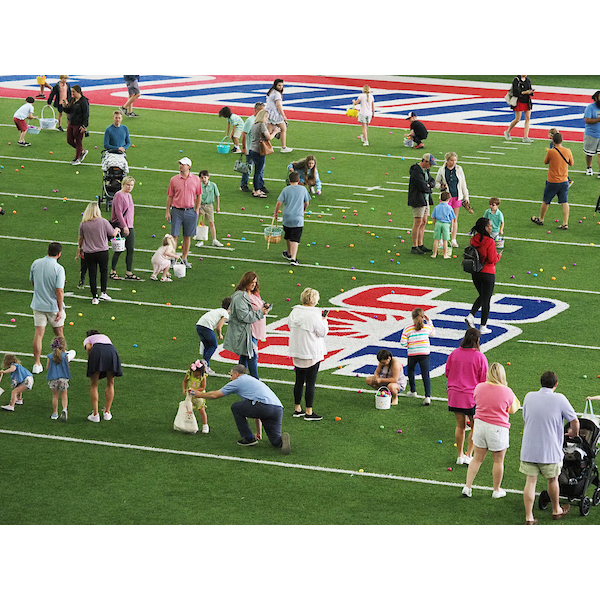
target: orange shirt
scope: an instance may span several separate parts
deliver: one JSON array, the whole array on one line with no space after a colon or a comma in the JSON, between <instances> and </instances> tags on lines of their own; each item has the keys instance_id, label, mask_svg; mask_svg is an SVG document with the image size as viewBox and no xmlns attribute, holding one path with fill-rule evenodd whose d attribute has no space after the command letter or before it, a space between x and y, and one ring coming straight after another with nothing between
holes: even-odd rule
<instances>
[{"instance_id":1,"label":"orange shirt","mask_svg":"<svg viewBox=\"0 0 600 600\"><path fill-rule=\"evenodd\" d=\"M568 180L568 167L574 165L574 160L570 150L561 146L558 149L554 148L548 149L544 161L544 163L549 165L547 181L551 183L562 183Z\"/></svg>"}]
</instances>

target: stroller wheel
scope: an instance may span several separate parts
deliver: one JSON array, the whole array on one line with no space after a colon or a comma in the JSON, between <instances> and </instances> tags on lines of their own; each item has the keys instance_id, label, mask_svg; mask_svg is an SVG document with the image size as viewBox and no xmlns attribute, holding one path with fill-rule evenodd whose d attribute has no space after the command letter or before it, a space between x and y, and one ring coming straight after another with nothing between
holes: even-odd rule
<instances>
[{"instance_id":1,"label":"stroller wheel","mask_svg":"<svg viewBox=\"0 0 600 600\"><path fill-rule=\"evenodd\" d=\"M548 493L547 490L543 490L540 494L539 498L538 505L541 510L546 510L548 506L550 503L550 498Z\"/></svg>"},{"instance_id":2,"label":"stroller wheel","mask_svg":"<svg viewBox=\"0 0 600 600\"><path fill-rule=\"evenodd\" d=\"M586 496L580 500L580 514L583 516L588 516L590 511L591 501L589 497Z\"/></svg>"},{"instance_id":3,"label":"stroller wheel","mask_svg":"<svg viewBox=\"0 0 600 600\"><path fill-rule=\"evenodd\" d=\"M594 506L598 506L596 505L600 504L600 488L596 488L592 496L592 505Z\"/></svg>"}]
</instances>

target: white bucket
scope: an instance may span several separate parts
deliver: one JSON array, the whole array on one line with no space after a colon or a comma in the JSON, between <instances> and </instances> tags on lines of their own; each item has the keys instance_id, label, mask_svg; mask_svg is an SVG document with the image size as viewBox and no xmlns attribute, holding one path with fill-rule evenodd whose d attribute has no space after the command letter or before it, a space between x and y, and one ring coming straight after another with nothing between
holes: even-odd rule
<instances>
[{"instance_id":1,"label":"white bucket","mask_svg":"<svg viewBox=\"0 0 600 600\"><path fill-rule=\"evenodd\" d=\"M177 262L173 265L173 269L174 275L178 278L182 278L186 276L186 265L181 262Z\"/></svg>"},{"instance_id":2,"label":"white bucket","mask_svg":"<svg viewBox=\"0 0 600 600\"><path fill-rule=\"evenodd\" d=\"M387 388L388 387L384 387L379 389L375 396L375 409L381 409L386 410L391 408L391 394Z\"/></svg>"},{"instance_id":3,"label":"white bucket","mask_svg":"<svg viewBox=\"0 0 600 600\"><path fill-rule=\"evenodd\" d=\"M58 121L55 116L54 108L50 105L46 104L42 109L39 121L41 129L52 130L56 129L56 124L57 126ZM52 118L43 118L44 111L46 108L50 108L52 112Z\"/></svg>"},{"instance_id":4,"label":"white bucket","mask_svg":"<svg viewBox=\"0 0 600 600\"><path fill-rule=\"evenodd\" d=\"M0 396L4 393L4 389L0 387Z\"/></svg>"},{"instance_id":5,"label":"white bucket","mask_svg":"<svg viewBox=\"0 0 600 600\"><path fill-rule=\"evenodd\" d=\"M111 247L114 252L118 252L119 253L124 251L125 249L125 238L120 237L120 235L113 238L112 237L111 243Z\"/></svg>"},{"instance_id":6,"label":"white bucket","mask_svg":"<svg viewBox=\"0 0 600 600\"><path fill-rule=\"evenodd\" d=\"M196 234L194 237L195 240L200 241L204 241L208 240L209 227L207 226L197 226L196 229Z\"/></svg>"}]
</instances>

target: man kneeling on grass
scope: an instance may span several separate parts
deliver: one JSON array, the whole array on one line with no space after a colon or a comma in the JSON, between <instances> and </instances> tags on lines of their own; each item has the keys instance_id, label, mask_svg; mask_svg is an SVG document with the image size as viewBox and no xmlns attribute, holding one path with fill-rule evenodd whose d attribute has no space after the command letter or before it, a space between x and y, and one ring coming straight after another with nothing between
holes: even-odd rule
<instances>
[{"instance_id":1,"label":"man kneeling on grass","mask_svg":"<svg viewBox=\"0 0 600 600\"><path fill-rule=\"evenodd\" d=\"M283 405L271 389L261 381L246 374L246 368L238 363L230 371L231 381L219 390L208 392L201 392L189 389L190 396L208 399L217 399L233 393L237 394L242 400L232 404L231 409L238 429L242 437L237 443L243 446L249 446L257 444L259 440L253 435L247 421L248 418L260 419L268 438L272 445L281 449L282 454L289 454L291 449L289 432L282 433L282 427Z\"/></svg>"}]
</instances>

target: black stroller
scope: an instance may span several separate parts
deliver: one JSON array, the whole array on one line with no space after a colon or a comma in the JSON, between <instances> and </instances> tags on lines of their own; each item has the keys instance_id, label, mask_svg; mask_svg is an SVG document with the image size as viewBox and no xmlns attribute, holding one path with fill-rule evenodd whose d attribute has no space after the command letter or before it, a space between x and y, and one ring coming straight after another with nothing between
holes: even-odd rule
<instances>
[{"instance_id":1,"label":"black stroller","mask_svg":"<svg viewBox=\"0 0 600 600\"><path fill-rule=\"evenodd\" d=\"M111 212L113 198L116 193L121 190L122 182L129 170L126 158L123 154L118 154L110 153L105 150L101 153L102 161L102 169L103 173L102 188L102 192L98 199L99 206L102 208L102 202L105 202L105 207L107 211Z\"/></svg>"},{"instance_id":2,"label":"black stroller","mask_svg":"<svg viewBox=\"0 0 600 600\"><path fill-rule=\"evenodd\" d=\"M567 497L569 502L579 500L580 514L585 517L589 514L591 505L596 506L600 503L600 483L598 470L595 460L598 449L597 445L600 437L600 428L596 422L596 416L584 414L579 420L580 426L579 435L573 438L566 437L563 445L564 453L563 465L558 479L560 491L560 496ZM539 502L539 508L545 510L550 502L549 493L545 490L540 493ZM586 495L590 485L594 485L596 488L591 498ZM570 424L566 424L565 433L569 430Z\"/></svg>"}]
</instances>

